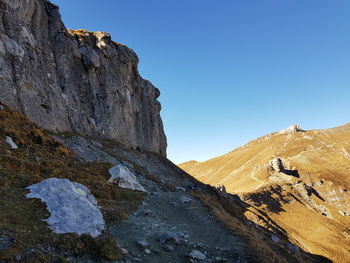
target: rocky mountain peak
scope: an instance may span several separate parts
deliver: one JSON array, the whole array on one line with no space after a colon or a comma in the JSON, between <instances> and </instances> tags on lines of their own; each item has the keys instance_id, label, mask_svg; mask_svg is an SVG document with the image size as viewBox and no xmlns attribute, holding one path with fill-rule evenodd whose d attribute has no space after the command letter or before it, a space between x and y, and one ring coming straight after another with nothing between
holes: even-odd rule
<instances>
[{"instance_id":1,"label":"rocky mountain peak","mask_svg":"<svg viewBox=\"0 0 350 263\"><path fill-rule=\"evenodd\" d=\"M300 132L304 132L305 130L302 129L301 126L296 124L297 125L292 125L290 126L286 129L279 131L279 134L287 134Z\"/></svg>"}]
</instances>

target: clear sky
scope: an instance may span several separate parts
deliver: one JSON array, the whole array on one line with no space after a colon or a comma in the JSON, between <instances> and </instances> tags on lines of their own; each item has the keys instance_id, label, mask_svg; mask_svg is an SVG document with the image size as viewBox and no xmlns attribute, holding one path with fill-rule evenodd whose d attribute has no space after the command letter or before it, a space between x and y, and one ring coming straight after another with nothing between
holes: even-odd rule
<instances>
[{"instance_id":1,"label":"clear sky","mask_svg":"<svg viewBox=\"0 0 350 263\"><path fill-rule=\"evenodd\" d=\"M68 28L110 32L114 40L132 48L140 58L139 70L142 76L150 81L161 90L162 116L168 140L168 158L177 163L193 159L201 161L223 154L250 140L268 133L283 129L292 124L300 124L304 129L325 128L341 125L350 121L350 0L168 0L52 0L60 6L63 19Z\"/></svg>"}]
</instances>

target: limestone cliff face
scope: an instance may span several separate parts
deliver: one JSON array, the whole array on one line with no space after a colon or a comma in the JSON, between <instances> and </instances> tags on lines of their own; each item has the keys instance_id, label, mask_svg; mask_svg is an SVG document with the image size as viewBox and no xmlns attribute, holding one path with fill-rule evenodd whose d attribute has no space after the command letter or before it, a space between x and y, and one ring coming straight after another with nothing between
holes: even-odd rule
<instances>
[{"instance_id":1,"label":"limestone cliff face","mask_svg":"<svg viewBox=\"0 0 350 263\"><path fill-rule=\"evenodd\" d=\"M136 54L126 46L113 42L109 34L101 32L77 31L67 30L61 20L58 7L46 0L0 0L0 100L5 103L28 116L40 125L53 131L72 131L91 136L119 141L129 147L138 149L166 154L166 140L160 115L161 106L157 99L161 93L150 82L141 78L137 70L138 59Z\"/></svg>"}]
</instances>

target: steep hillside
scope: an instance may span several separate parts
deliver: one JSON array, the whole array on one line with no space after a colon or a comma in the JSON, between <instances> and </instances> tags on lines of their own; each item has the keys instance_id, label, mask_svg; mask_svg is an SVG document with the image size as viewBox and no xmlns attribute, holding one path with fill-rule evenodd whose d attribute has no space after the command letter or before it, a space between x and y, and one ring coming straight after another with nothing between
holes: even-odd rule
<instances>
[{"instance_id":1,"label":"steep hillside","mask_svg":"<svg viewBox=\"0 0 350 263\"><path fill-rule=\"evenodd\" d=\"M289 236L295 238L308 251L325 256L337 262L350 262L350 177L350 123L340 127L324 130L304 131L295 126L288 129L261 137L248 143L225 155L203 162L190 161L179 166L202 182L214 185L224 185L228 192L238 194L246 201L255 207L263 210L282 228L287 232Z\"/></svg>"},{"instance_id":2,"label":"steep hillside","mask_svg":"<svg viewBox=\"0 0 350 263\"><path fill-rule=\"evenodd\" d=\"M24 116L0 104L0 192L2 197L0 201L0 262L48 263L61 262L97 263L102 262L176 262L195 262L197 255L207 258L201 262L284 262L329 262L324 258L304 252L293 239L288 239L282 229L276 228L276 224L259 210L242 201L238 198L200 183L186 174L160 155L130 150L112 141L95 141L89 138L70 134L52 134L36 125ZM66 233L62 234L53 232L47 220L55 210L49 210L46 204L37 199L28 198L29 191L27 187L44 181L49 178L67 179L81 184L86 187L96 199L102 213L106 226L102 234L94 238L87 234ZM147 193L122 188L109 181L110 175L107 170L115 165L123 165L132 171ZM257 227L248 217L258 217L267 224L264 228ZM79 219L79 212L73 217L66 220L75 220L82 225L89 223L90 218ZM73 200L68 201L62 207L70 208ZM59 198L69 198L62 192ZM277 237L279 245L275 243Z\"/></svg>"},{"instance_id":3,"label":"steep hillside","mask_svg":"<svg viewBox=\"0 0 350 263\"><path fill-rule=\"evenodd\" d=\"M39 127L24 116L7 107L0 105L0 192L1 196L0 205L0 262L61 262L65 256L74 256L85 255L107 259L115 259L120 258L122 254L115 241L107 231L96 240L88 235L65 234L59 235L52 232L43 220L50 216L45 204L36 199L29 199L25 197L28 192L25 188L33 184L38 183L48 178L63 178L78 182L88 187L102 208L102 212L107 224L126 218L129 214L135 210L144 198L144 193L118 188L107 182L109 177L108 170L112 165L110 163L100 162L82 163L79 158L49 135L47 131Z\"/></svg>"},{"instance_id":4,"label":"steep hillside","mask_svg":"<svg viewBox=\"0 0 350 263\"><path fill-rule=\"evenodd\" d=\"M160 114L161 107L157 99L161 93L150 82L141 78L137 70L138 56L130 48L112 41L109 33L99 32L91 32L83 30L67 30L61 20L58 7L46 0L32 0L28 1L14 0L0 0L0 100L29 117L42 127L55 131L71 131L99 138L112 139L132 148L156 152L166 155L166 139Z\"/></svg>"}]
</instances>

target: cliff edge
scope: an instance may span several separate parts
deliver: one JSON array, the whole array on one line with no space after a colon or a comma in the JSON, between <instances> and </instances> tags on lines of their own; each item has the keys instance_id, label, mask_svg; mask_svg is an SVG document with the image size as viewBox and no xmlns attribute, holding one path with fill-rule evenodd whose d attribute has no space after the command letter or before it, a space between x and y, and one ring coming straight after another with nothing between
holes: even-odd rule
<instances>
[{"instance_id":1,"label":"cliff edge","mask_svg":"<svg viewBox=\"0 0 350 263\"><path fill-rule=\"evenodd\" d=\"M160 115L161 106L157 99L161 93L150 82L141 78L137 69L138 57L132 50L125 46L112 41L109 33L99 32L91 32L83 30L67 30L61 20L58 7L46 0L0 0L0 82L0 100L4 103L26 115L41 126L53 131L65 132L71 131L97 138L115 140L130 148L159 153L165 157L167 144Z\"/></svg>"}]
</instances>

